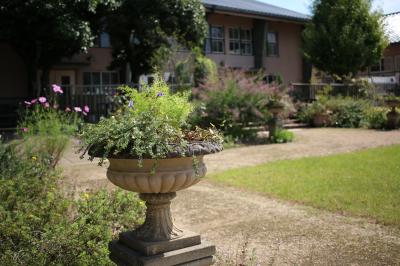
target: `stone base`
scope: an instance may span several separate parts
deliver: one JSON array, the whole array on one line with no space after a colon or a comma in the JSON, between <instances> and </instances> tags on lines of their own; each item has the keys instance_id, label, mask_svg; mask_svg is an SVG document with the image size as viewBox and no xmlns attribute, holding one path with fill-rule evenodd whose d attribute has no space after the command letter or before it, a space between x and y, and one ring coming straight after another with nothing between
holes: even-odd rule
<instances>
[{"instance_id":1,"label":"stone base","mask_svg":"<svg viewBox=\"0 0 400 266\"><path fill-rule=\"evenodd\" d=\"M147 256L142 254L127 246L120 241L117 240L110 243L109 248L110 252L110 259L120 266L170 266L174 265L185 266L210 266L213 262L213 256L216 251L215 246L205 242L195 245L183 248L154 255Z\"/></svg>"},{"instance_id":2,"label":"stone base","mask_svg":"<svg viewBox=\"0 0 400 266\"><path fill-rule=\"evenodd\" d=\"M132 232L125 232L120 234L119 241L124 245L144 255L149 256L180 249L201 244L201 239L199 234L188 231L183 231L181 237L169 240L152 242L137 239Z\"/></svg>"}]
</instances>

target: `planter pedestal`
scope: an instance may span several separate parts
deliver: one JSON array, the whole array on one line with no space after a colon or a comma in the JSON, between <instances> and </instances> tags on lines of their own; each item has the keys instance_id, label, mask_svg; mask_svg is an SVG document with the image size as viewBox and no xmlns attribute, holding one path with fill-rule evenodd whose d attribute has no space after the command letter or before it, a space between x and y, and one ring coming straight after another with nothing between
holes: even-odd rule
<instances>
[{"instance_id":1,"label":"planter pedestal","mask_svg":"<svg viewBox=\"0 0 400 266\"><path fill-rule=\"evenodd\" d=\"M207 266L213 264L213 256L216 251L215 246L200 240L200 235L192 232L180 230L174 225L170 209L171 200L176 197L176 192L198 183L207 171L201 154L197 159L196 168L193 167L193 159L189 157L157 160L157 170L153 172L155 160L144 159L140 168L138 165L138 161L134 159L109 159L110 165L107 171L107 177L114 184L128 191L138 192L141 199L147 203L145 223L133 231L124 232L119 235L119 239L109 243L110 259L118 265L134 266L138 265L167 266L177 265L198 266Z\"/></svg>"},{"instance_id":2,"label":"planter pedestal","mask_svg":"<svg viewBox=\"0 0 400 266\"><path fill-rule=\"evenodd\" d=\"M174 191L170 193L144 193L140 194L140 198L145 201L147 206L145 223L134 231L126 232L120 234L119 240L111 242L109 246L110 252L110 258L119 265L158 265L162 266L175 265L211 265L213 262L213 256L215 253L215 246L201 241L200 235L189 231L183 231L175 227L171 216L170 207L171 200L177 195Z\"/></svg>"},{"instance_id":3,"label":"planter pedestal","mask_svg":"<svg viewBox=\"0 0 400 266\"><path fill-rule=\"evenodd\" d=\"M393 106L393 109L389 112L387 114L387 128L390 129L396 129L398 126L399 122L400 114L396 112L396 110Z\"/></svg>"}]
</instances>

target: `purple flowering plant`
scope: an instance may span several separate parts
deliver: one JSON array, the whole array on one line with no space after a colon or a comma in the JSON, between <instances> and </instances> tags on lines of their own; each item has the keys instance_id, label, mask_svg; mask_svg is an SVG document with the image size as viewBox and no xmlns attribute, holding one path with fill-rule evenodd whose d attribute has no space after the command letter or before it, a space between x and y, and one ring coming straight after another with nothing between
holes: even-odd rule
<instances>
[{"instance_id":1,"label":"purple flowering plant","mask_svg":"<svg viewBox=\"0 0 400 266\"><path fill-rule=\"evenodd\" d=\"M51 92L48 97L42 96L29 100L24 101L23 104L25 108L20 112L20 119L18 123L19 131L20 134L25 137L36 135L50 136L61 135L72 135L76 133L80 124L82 124L82 115L87 115L89 112L89 106L85 105L82 112L82 107L67 107L62 110L59 108L58 99L59 95L64 93L61 87L53 83Z\"/></svg>"}]
</instances>

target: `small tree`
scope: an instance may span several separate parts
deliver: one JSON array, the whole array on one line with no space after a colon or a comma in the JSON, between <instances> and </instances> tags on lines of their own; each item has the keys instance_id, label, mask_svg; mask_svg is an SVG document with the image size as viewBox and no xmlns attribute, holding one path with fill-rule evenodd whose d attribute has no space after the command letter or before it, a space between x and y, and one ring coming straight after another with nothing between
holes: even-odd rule
<instances>
[{"instance_id":1,"label":"small tree","mask_svg":"<svg viewBox=\"0 0 400 266\"><path fill-rule=\"evenodd\" d=\"M378 62L382 56L384 50L387 46L387 40L384 34L382 19L382 15L378 12L371 12L371 0L314 0L312 9L313 15L312 20L307 26L303 33L304 43L304 53L306 58L319 69L333 75L337 75L342 78L351 77L370 66Z\"/></svg>"},{"instance_id":2,"label":"small tree","mask_svg":"<svg viewBox=\"0 0 400 266\"><path fill-rule=\"evenodd\" d=\"M167 49L173 45L175 41L190 48L200 45L205 37L207 32L207 27L204 8L199 0L178 0L170 1L156 0L152 1L146 0L122 0L121 7L109 17L108 24L108 30L111 36L111 41L113 49L113 61L111 67L125 67L128 63L131 73L131 81L137 83L140 75L150 72L153 68L155 55L160 56L159 49Z\"/></svg>"}]
</instances>

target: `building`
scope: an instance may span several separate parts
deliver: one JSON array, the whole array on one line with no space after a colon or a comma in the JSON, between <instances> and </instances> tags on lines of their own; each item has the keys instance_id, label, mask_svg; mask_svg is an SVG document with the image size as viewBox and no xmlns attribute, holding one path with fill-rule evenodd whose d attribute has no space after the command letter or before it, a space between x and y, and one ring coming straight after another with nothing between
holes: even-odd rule
<instances>
[{"instance_id":1,"label":"building","mask_svg":"<svg viewBox=\"0 0 400 266\"><path fill-rule=\"evenodd\" d=\"M382 58L379 63L368 68L368 70L366 74L376 80L382 81L386 80L394 82L400 85L400 12L385 15L385 28L386 34L389 40L389 46L385 49L384 54Z\"/></svg>"},{"instance_id":2,"label":"building","mask_svg":"<svg viewBox=\"0 0 400 266\"><path fill-rule=\"evenodd\" d=\"M293 11L253 0L202 0L206 10L206 18L209 25L209 35L206 41L205 54L219 65L246 70L253 70L264 68L269 80L273 80L279 75L285 83L307 81L309 69L304 63L301 51L301 33L305 23L309 19L306 15ZM50 83L61 84L69 98L88 102L93 106L94 110L103 108L103 101L96 101L96 96L103 94L126 81L124 70L110 71L108 67L112 57L112 51L110 43L110 36L106 33L102 33L97 39L95 46L89 49L88 54L79 54L69 59L64 60L50 70ZM28 97L27 84L27 77L23 62L11 47L5 43L0 42L0 124L6 124L10 121L15 121L15 109L19 103Z\"/></svg>"}]
</instances>

